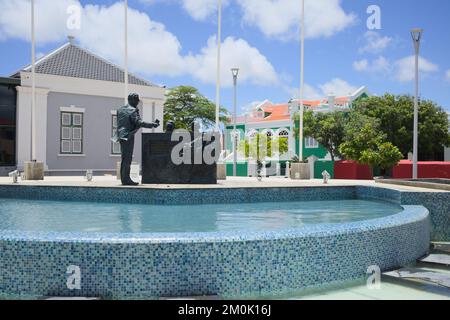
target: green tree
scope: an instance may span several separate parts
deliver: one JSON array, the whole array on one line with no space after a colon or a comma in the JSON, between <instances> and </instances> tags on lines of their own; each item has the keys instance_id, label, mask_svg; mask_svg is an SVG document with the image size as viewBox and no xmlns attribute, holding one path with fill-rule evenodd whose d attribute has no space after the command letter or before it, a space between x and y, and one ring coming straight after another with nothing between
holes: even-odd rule
<instances>
[{"instance_id":1,"label":"green tree","mask_svg":"<svg viewBox=\"0 0 450 320\"><path fill-rule=\"evenodd\" d=\"M312 137L329 152L333 161L334 161L336 157L340 157L339 146L344 142L344 131L346 120L346 113L337 111L338 112L322 113L313 113L311 110L304 113L304 136Z\"/></svg>"},{"instance_id":2,"label":"green tree","mask_svg":"<svg viewBox=\"0 0 450 320\"><path fill-rule=\"evenodd\" d=\"M399 149L391 143L386 141L386 134L381 131L380 126L380 121L374 118L369 117L354 111L350 115L349 120L345 127L345 132L344 141L339 148L342 155L347 159L354 160L361 164L367 164L373 168L378 167L385 173L389 169L395 166L403 157Z\"/></svg>"},{"instance_id":3,"label":"green tree","mask_svg":"<svg viewBox=\"0 0 450 320\"><path fill-rule=\"evenodd\" d=\"M170 90L166 95L166 101L164 105L164 121L174 121L175 125L177 129L190 129L191 125L194 121L198 121L207 127L209 127L215 124L216 108L215 104L202 95L196 88L189 86L179 86ZM220 122L226 122L228 113L225 108L221 107L220 112Z\"/></svg>"},{"instance_id":4,"label":"green tree","mask_svg":"<svg viewBox=\"0 0 450 320\"><path fill-rule=\"evenodd\" d=\"M403 157L399 149L389 142L385 142L379 145L378 145L376 150L369 149L365 150L361 153L360 162L367 164L373 168L377 167L381 169L382 174L385 175L387 171L395 166Z\"/></svg>"},{"instance_id":5,"label":"green tree","mask_svg":"<svg viewBox=\"0 0 450 320\"><path fill-rule=\"evenodd\" d=\"M414 107L414 98L406 95L396 96L390 94L386 94L381 97L371 97L357 101L354 105L354 110L364 115L378 119L380 124L381 131L386 135L386 139L399 148L405 159L408 153L413 151L413 129ZM422 160L435 160L442 151L444 147L450 145L450 140L448 116L444 110L433 102L428 100L421 100L419 107L419 158Z\"/></svg>"},{"instance_id":6,"label":"green tree","mask_svg":"<svg viewBox=\"0 0 450 320\"><path fill-rule=\"evenodd\" d=\"M280 155L288 152L288 139L284 138L266 137L268 136L263 134L259 134L255 136L255 137L241 141L238 147L239 151L245 155L245 157L257 160L262 161L267 157L271 157L274 156L274 152L278 151Z\"/></svg>"}]
</instances>

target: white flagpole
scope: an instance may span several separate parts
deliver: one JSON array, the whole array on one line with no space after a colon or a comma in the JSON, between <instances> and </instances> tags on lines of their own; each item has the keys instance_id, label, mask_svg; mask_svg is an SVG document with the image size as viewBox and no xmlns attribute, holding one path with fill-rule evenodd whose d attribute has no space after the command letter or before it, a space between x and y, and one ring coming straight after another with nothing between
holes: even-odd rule
<instances>
[{"instance_id":1,"label":"white flagpole","mask_svg":"<svg viewBox=\"0 0 450 320\"><path fill-rule=\"evenodd\" d=\"M36 64L35 57L35 5L34 0L31 0L31 40L32 44L31 53L31 58L32 62L31 67L32 76L31 74L32 82L32 86L31 109L31 152L30 157L31 155L31 161L37 160L36 157L36 146L35 123L35 118L36 96L36 90L35 67L35 62Z\"/></svg>"},{"instance_id":2,"label":"white flagpole","mask_svg":"<svg viewBox=\"0 0 450 320\"><path fill-rule=\"evenodd\" d=\"M304 52L305 30L305 0L302 0L301 26L301 64L300 69L301 67L300 78L300 109L299 130L299 159L303 161L303 128L304 106Z\"/></svg>"},{"instance_id":3,"label":"white flagpole","mask_svg":"<svg viewBox=\"0 0 450 320\"><path fill-rule=\"evenodd\" d=\"M217 46L217 68L216 91L216 120L215 118L216 126L216 130L219 131L220 129L220 85L221 69L220 71L221 63L221 35L222 13L222 0L218 0L218 23Z\"/></svg>"},{"instance_id":4,"label":"white flagpole","mask_svg":"<svg viewBox=\"0 0 450 320\"><path fill-rule=\"evenodd\" d=\"M125 32L124 43L124 72L125 72L124 77L124 81L125 87L124 85L125 94L124 96L125 104L128 104L129 86L129 81L128 77L129 73L128 68L128 0L124 0L124 9L125 27L124 34Z\"/></svg>"}]
</instances>

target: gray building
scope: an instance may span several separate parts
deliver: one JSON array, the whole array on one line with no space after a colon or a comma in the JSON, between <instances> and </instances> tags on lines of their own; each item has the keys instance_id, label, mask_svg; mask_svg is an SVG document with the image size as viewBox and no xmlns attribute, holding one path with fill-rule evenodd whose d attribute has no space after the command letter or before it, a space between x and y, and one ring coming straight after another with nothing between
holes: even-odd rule
<instances>
[{"instance_id":1,"label":"gray building","mask_svg":"<svg viewBox=\"0 0 450 320\"><path fill-rule=\"evenodd\" d=\"M121 68L74 44L69 42L36 62L36 103L34 140L31 131L31 66L26 67L12 76L21 83L17 86L16 139L15 154L17 167L22 170L24 162L31 159L32 143L35 148L36 160L44 162L47 175L72 174L79 174L89 169L99 172L110 173L115 172L116 164L120 159L120 145L112 143L110 139L116 127L116 109L125 104L124 72ZM139 93L143 102L141 114L145 121L162 120L165 89L133 75L129 75L129 91ZM135 162L141 162L140 135L136 136ZM145 131L149 132L162 132L162 127Z\"/></svg>"}]
</instances>

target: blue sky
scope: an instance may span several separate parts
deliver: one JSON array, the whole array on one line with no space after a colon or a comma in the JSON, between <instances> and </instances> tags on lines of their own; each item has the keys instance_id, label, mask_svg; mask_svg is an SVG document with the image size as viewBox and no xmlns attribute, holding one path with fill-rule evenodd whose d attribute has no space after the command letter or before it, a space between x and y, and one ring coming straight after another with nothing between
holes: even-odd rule
<instances>
[{"instance_id":1,"label":"blue sky","mask_svg":"<svg viewBox=\"0 0 450 320\"><path fill-rule=\"evenodd\" d=\"M306 0L307 18L305 56L305 92L308 98L317 98L330 93L345 94L365 84L371 93L379 95L389 92L397 94L413 92L412 69L413 48L409 30L415 26L425 29L421 52L421 93L424 98L431 99L450 111L450 60L447 55L450 50L450 2L441 0L418 1L402 0ZM297 29L300 12L300 0L224 0L223 21L223 75L222 104L231 109L232 94L230 66L241 67L239 86L239 104L242 110L254 102L268 99L274 102L286 102L299 91L300 48ZM215 37L217 30L216 0L129 0L130 12L130 64L132 71L151 81L169 86L193 85L213 101L215 97ZM118 64L122 61L122 34L123 20L121 2L113 0L37 0L38 55L48 53L64 43L67 34L75 34L78 44ZM0 76L9 75L29 62L28 0L0 0ZM366 11L370 5L377 5L381 10L381 30L368 30L366 22L369 16ZM80 29L67 30L67 8L72 5L81 5Z\"/></svg>"}]
</instances>

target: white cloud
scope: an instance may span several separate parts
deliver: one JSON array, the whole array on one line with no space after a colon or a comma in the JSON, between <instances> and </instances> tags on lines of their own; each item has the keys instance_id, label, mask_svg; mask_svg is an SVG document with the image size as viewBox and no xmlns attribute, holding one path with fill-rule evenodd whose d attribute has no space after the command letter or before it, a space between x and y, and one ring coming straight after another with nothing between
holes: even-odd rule
<instances>
[{"instance_id":1,"label":"white cloud","mask_svg":"<svg viewBox=\"0 0 450 320\"><path fill-rule=\"evenodd\" d=\"M398 81L402 82L406 82L413 81L415 77L415 55L409 56L402 59L396 61L394 65L394 71L395 77ZM439 70L438 66L429 61L424 58L420 57L419 60L419 71L424 74L435 72Z\"/></svg>"},{"instance_id":2,"label":"white cloud","mask_svg":"<svg viewBox=\"0 0 450 320\"><path fill-rule=\"evenodd\" d=\"M35 5L36 27L35 33L36 35L36 41L41 43L58 41L67 34L66 24L67 16L66 11L69 6L80 4L75 0L38 0ZM31 10L30 1L24 0L0 0L0 40L5 40L9 38L15 38L30 41L31 37L31 22L30 24Z\"/></svg>"},{"instance_id":3,"label":"white cloud","mask_svg":"<svg viewBox=\"0 0 450 320\"><path fill-rule=\"evenodd\" d=\"M318 89L313 86L310 85L305 83L304 86L304 98L307 100L316 100L320 99L324 97L323 93ZM286 90L292 98L297 99L300 97L300 89L298 88L287 88Z\"/></svg>"},{"instance_id":4,"label":"white cloud","mask_svg":"<svg viewBox=\"0 0 450 320\"><path fill-rule=\"evenodd\" d=\"M243 21L248 24L256 27L267 36L276 38L287 39L292 38L297 36L299 27L301 11L299 0L241 0L237 2L241 7L243 11ZM341 6L341 0L316 0L305 2L305 33L308 38L329 37L345 29L356 21L356 16L350 13L346 13Z\"/></svg>"},{"instance_id":5,"label":"white cloud","mask_svg":"<svg viewBox=\"0 0 450 320\"><path fill-rule=\"evenodd\" d=\"M321 99L331 94L338 96L343 96L351 94L355 92L358 88L350 84L346 81L339 78L335 78L325 83L318 85L317 88L308 84L305 84L304 89L304 96L306 100L316 100ZM286 91L296 100L299 96L299 88L288 88Z\"/></svg>"},{"instance_id":6,"label":"white cloud","mask_svg":"<svg viewBox=\"0 0 450 320\"><path fill-rule=\"evenodd\" d=\"M130 68L134 71L138 71L152 75L161 75L176 76L184 73L184 63L183 58L180 53L181 49L181 45L175 35L166 30L163 24L153 21L145 14L130 8L128 12L129 16L129 21L133 21L129 25L129 60ZM124 35L123 24L119 22L123 20L123 3L116 3L109 7L105 7L96 5L86 5L83 9L83 13L81 29L74 33L81 46L85 47L100 55L117 63L122 63L123 59L123 52L124 44L122 40Z\"/></svg>"},{"instance_id":7,"label":"white cloud","mask_svg":"<svg viewBox=\"0 0 450 320\"><path fill-rule=\"evenodd\" d=\"M218 7L217 0L182 0L183 8L196 20L204 20L211 15L216 13ZM223 1L223 6L227 5L227 1Z\"/></svg>"},{"instance_id":8,"label":"white cloud","mask_svg":"<svg viewBox=\"0 0 450 320\"><path fill-rule=\"evenodd\" d=\"M446 78L449 82L450 80L450 68L449 70L447 70L446 74Z\"/></svg>"},{"instance_id":9,"label":"white cloud","mask_svg":"<svg viewBox=\"0 0 450 320\"><path fill-rule=\"evenodd\" d=\"M217 0L138 0L143 3L152 5L153 4L160 3L164 2L165 3L171 2L176 3L182 6L185 11L195 20L200 21L205 20L209 17L217 12L218 4ZM229 4L229 0L222 0L222 6L225 7Z\"/></svg>"},{"instance_id":10,"label":"white cloud","mask_svg":"<svg viewBox=\"0 0 450 320\"><path fill-rule=\"evenodd\" d=\"M368 69L369 63L367 59L362 59L364 60L355 61L353 64L353 68L357 71L364 71Z\"/></svg>"},{"instance_id":11,"label":"white cloud","mask_svg":"<svg viewBox=\"0 0 450 320\"><path fill-rule=\"evenodd\" d=\"M392 42L392 38L386 36L382 37L378 32L370 31L369 31L364 34L365 45L362 47L358 49L359 53L371 53L376 54L381 52L388 47L388 45Z\"/></svg>"},{"instance_id":12,"label":"white cloud","mask_svg":"<svg viewBox=\"0 0 450 320\"><path fill-rule=\"evenodd\" d=\"M351 94L355 92L358 88L349 84L348 82L339 78L335 78L328 82L321 85L319 85L319 87L324 95L333 94L339 96L343 96Z\"/></svg>"},{"instance_id":13,"label":"white cloud","mask_svg":"<svg viewBox=\"0 0 450 320\"><path fill-rule=\"evenodd\" d=\"M415 56L409 56L395 61L391 61L380 55L378 58L371 61L365 59L353 62L353 67L357 72L380 73L390 79L393 79L399 82L409 82L414 80L415 76ZM435 64L420 56L419 61L419 70L423 76L438 71L439 67Z\"/></svg>"},{"instance_id":14,"label":"white cloud","mask_svg":"<svg viewBox=\"0 0 450 320\"><path fill-rule=\"evenodd\" d=\"M379 56L378 58L372 61L365 59L353 62L353 67L356 71L361 72L365 71L366 72L376 73L380 72L387 73L391 72L392 66L389 60L382 56Z\"/></svg>"},{"instance_id":15,"label":"white cloud","mask_svg":"<svg viewBox=\"0 0 450 320\"><path fill-rule=\"evenodd\" d=\"M372 70L376 72L389 72L391 69L391 65L389 61L389 60L382 56L381 56L375 60L374 61L372 66Z\"/></svg>"},{"instance_id":16,"label":"white cloud","mask_svg":"<svg viewBox=\"0 0 450 320\"><path fill-rule=\"evenodd\" d=\"M259 52L256 48L250 46L245 40L228 37L223 42L221 48L221 83L225 86L232 86L232 79L230 69L236 67L240 67L239 77L239 81L252 83L258 85L276 85L278 81L277 73L266 57ZM206 83L215 83L216 77L217 37L211 37L208 41L207 46L202 49L200 54L187 57L186 61L194 78Z\"/></svg>"},{"instance_id":17,"label":"white cloud","mask_svg":"<svg viewBox=\"0 0 450 320\"><path fill-rule=\"evenodd\" d=\"M130 7L129 12L129 47L129 65L131 70L150 76L158 75L171 76L189 75L206 83L215 83L216 73L216 52L215 37L210 38L204 48L197 54L183 55L181 44L175 35L166 30L163 24L153 21L148 15ZM67 15L66 10L69 5L80 4L76 0L59 0L56 5L54 0L41 0L36 2L37 20L37 39L40 44L60 42L69 34L74 34L80 45L109 60L118 64L123 64L123 46L123 2L117 2L111 6L85 5L82 9L81 30L69 31L66 26ZM222 46L222 73L224 85L231 85L229 68L237 66L242 69L240 81L261 85L276 84L278 78L274 68L264 55L244 40L232 38L226 38ZM28 0L16 0L12 6L11 1L0 0L0 39L16 38L25 40L29 39L29 22L30 13Z\"/></svg>"}]
</instances>

